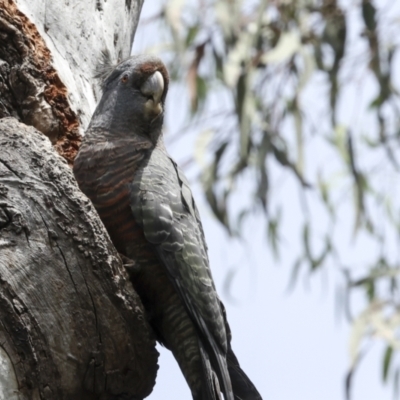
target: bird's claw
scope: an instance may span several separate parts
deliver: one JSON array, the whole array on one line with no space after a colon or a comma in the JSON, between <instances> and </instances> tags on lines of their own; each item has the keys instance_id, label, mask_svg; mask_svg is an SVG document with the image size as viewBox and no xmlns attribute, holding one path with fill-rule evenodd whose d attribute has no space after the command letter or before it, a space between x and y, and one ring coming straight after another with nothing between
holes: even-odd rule
<instances>
[{"instance_id":1,"label":"bird's claw","mask_svg":"<svg viewBox=\"0 0 400 400\"><path fill-rule=\"evenodd\" d=\"M138 272L140 269L140 267L138 263L137 263L133 260L120 253L119 254L123 265L128 271L129 272Z\"/></svg>"}]
</instances>

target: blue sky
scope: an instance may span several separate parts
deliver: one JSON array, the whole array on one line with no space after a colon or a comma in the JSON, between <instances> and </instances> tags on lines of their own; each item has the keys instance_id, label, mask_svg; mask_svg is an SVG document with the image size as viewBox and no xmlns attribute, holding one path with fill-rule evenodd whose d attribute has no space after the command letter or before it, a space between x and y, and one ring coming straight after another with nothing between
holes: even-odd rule
<instances>
[{"instance_id":1,"label":"blue sky","mask_svg":"<svg viewBox=\"0 0 400 400\"><path fill-rule=\"evenodd\" d=\"M344 400L344 379L350 363L348 347L349 337L349 327L335 303L335 290L342 283L334 265L309 279L304 273L294 291L289 293L287 289L294 254L298 254L300 244L298 232L292 228L301 225L302 211L297 201L292 201L298 194L289 180L281 185L278 199L285 204L286 213L282 228L282 235L287 241L279 261L275 260L266 244L264 218L253 217L245 227L244 236L246 243L230 239L211 213L204 200L200 186L192 170L187 170L201 215L209 248L211 266L218 290L226 306L233 335L233 347L243 368L256 385L265 400ZM175 135L185 124L188 99L180 87L172 87L168 95L165 133L168 151L180 163L193 154L198 131L190 130L179 141L169 142L167 138ZM392 386L384 387L381 382L381 371L383 346L377 341L355 374L352 395L352 400L392 400ZM191 399L190 392L174 359L168 351L161 348L160 367L156 385L149 399L154 400ZM346 217L337 234L350 242L346 254L347 260L361 263L369 258L374 249L368 247L368 241L362 238L355 248L349 239L350 226ZM144 52L150 44L154 44L160 32L152 32L148 26L139 26L133 49L135 53ZM141 19L154 15L160 1L147 0L144 6ZM230 292L234 300L223 291L225 279L231 267L237 270ZM320 159L326 156L316 141L313 151ZM317 220L326 218L317 206L313 211ZM246 183L240 187L246 197ZM361 307L363 303L361 298L355 302Z\"/></svg>"}]
</instances>

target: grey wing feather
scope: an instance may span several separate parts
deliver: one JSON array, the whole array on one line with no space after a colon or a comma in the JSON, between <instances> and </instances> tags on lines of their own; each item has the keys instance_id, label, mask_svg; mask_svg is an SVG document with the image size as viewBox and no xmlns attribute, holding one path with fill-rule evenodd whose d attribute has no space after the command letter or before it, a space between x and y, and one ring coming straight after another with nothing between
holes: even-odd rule
<instances>
[{"instance_id":1,"label":"grey wing feather","mask_svg":"<svg viewBox=\"0 0 400 400\"><path fill-rule=\"evenodd\" d=\"M131 208L137 222L142 226L146 239L154 245L159 258L166 268L175 288L183 301L189 314L204 338L206 346L212 351L216 366L222 376L225 392L231 392L229 376L224 361L228 346L224 319L210 271L203 231L198 213L187 181L183 174L172 160L162 150L154 149L145 165L137 171L135 178L131 185ZM227 373L228 379L223 378ZM228 393L227 399L231 398Z\"/></svg>"},{"instance_id":2,"label":"grey wing feather","mask_svg":"<svg viewBox=\"0 0 400 400\"><path fill-rule=\"evenodd\" d=\"M195 207L190 189L185 178L179 176L173 162L162 152L156 149L152 153L146 165L137 171L135 178L131 185L131 208L135 218L142 227L146 238L150 243L154 244L156 249L170 274L179 278L175 285L179 286L180 295L195 308L194 312L207 322L207 328L215 338L219 346L226 352L226 337L224 320L212 279L207 257L205 243L202 229L197 220ZM203 323L198 320L199 326Z\"/></svg>"}]
</instances>

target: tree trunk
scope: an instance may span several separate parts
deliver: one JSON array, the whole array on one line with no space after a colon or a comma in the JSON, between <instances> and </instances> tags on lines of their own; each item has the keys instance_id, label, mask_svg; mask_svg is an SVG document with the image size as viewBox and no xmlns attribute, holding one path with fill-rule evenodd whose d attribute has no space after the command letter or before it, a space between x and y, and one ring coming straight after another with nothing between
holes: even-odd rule
<instances>
[{"instance_id":1,"label":"tree trunk","mask_svg":"<svg viewBox=\"0 0 400 400\"><path fill-rule=\"evenodd\" d=\"M80 136L87 124L95 106L98 89L92 77L103 50L107 49L115 60L128 56L143 1L100 0L94 1L66 0L0 0L0 319L0 399L142 399L150 393L154 385L157 368L157 355L154 337L147 323L140 300L132 288L123 265L90 201L79 191L68 164L72 164L80 142Z\"/></svg>"}]
</instances>

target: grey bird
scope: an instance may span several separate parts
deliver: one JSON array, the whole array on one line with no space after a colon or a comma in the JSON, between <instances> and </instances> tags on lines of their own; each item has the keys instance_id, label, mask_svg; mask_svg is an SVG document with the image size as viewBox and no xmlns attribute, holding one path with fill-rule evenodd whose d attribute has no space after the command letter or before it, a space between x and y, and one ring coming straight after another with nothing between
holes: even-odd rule
<instances>
[{"instance_id":1,"label":"grey bird","mask_svg":"<svg viewBox=\"0 0 400 400\"><path fill-rule=\"evenodd\" d=\"M164 146L162 133L165 99L167 94L169 79L167 71L160 59L153 56L141 55L132 57L115 66L104 68L103 94L90 123L75 161L74 172L81 190L90 198L98 212L117 250L125 257L133 261L135 265L130 271L131 280L144 305L151 325L160 343L171 350L180 367L195 400L222 400L221 391L225 400L261 400L261 396L241 368L231 348L231 334L224 307L217 294L210 269L203 229L198 211L186 178L178 166L169 156Z\"/></svg>"}]
</instances>

